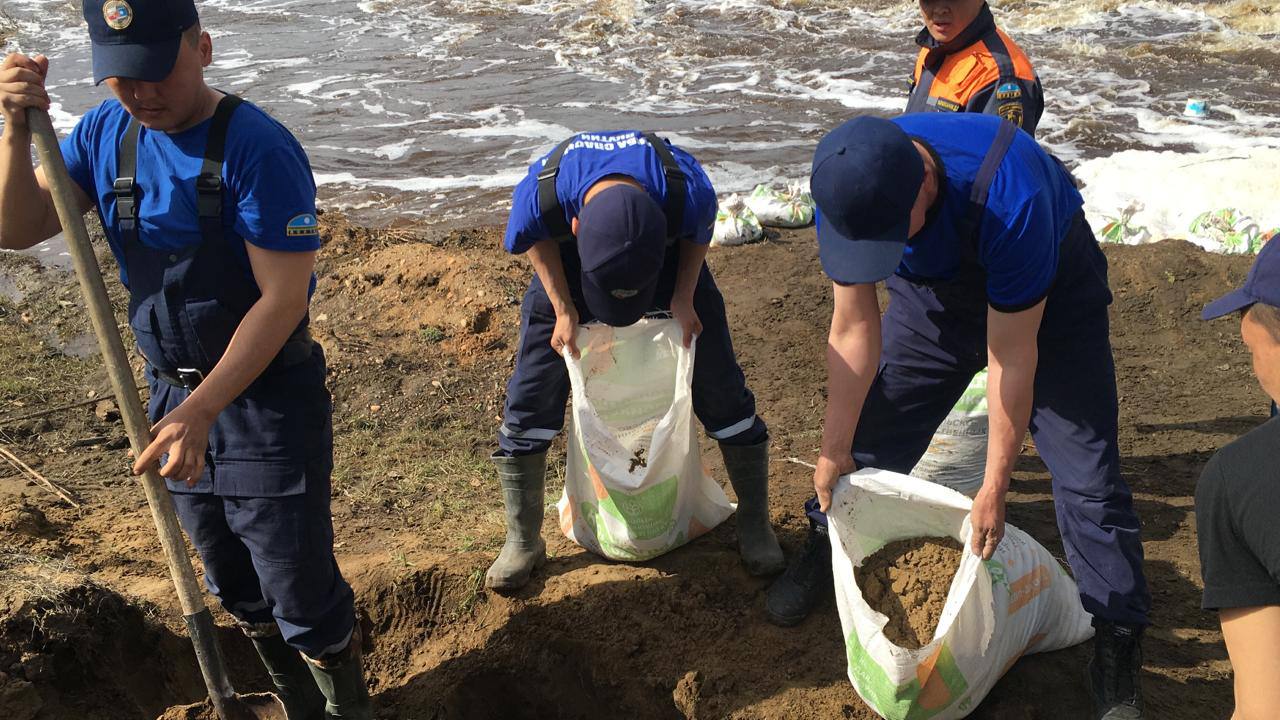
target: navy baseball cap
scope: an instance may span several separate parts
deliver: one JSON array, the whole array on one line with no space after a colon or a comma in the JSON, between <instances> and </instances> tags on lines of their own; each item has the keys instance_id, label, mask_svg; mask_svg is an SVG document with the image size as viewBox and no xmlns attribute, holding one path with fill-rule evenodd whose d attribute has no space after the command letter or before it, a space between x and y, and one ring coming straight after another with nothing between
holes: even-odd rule
<instances>
[{"instance_id":1,"label":"navy baseball cap","mask_svg":"<svg viewBox=\"0 0 1280 720\"><path fill-rule=\"evenodd\" d=\"M924 178L924 164L912 140L899 126L887 120L870 116L861 116L848 121L831 131L820 141L813 160L811 178L811 193L818 209L817 232L821 264L828 276L837 283L848 284L877 282L890 276L900 264L908 238L911 211Z\"/></svg>"},{"instance_id":2,"label":"navy baseball cap","mask_svg":"<svg viewBox=\"0 0 1280 720\"><path fill-rule=\"evenodd\" d=\"M92 46L94 78L96 85L113 76L156 83L163 80L171 73L177 59L183 32L199 22L194 0L82 0L83 15L88 25Z\"/></svg>"},{"instance_id":3,"label":"navy baseball cap","mask_svg":"<svg viewBox=\"0 0 1280 720\"><path fill-rule=\"evenodd\" d=\"M1280 241L1274 238L1265 244L1259 252L1242 287L1214 301L1205 307L1202 314L1202 319L1207 320L1218 318L1245 308L1256 303L1262 303L1280 309Z\"/></svg>"},{"instance_id":4,"label":"navy baseball cap","mask_svg":"<svg viewBox=\"0 0 1280 720\"><path fill-rule=\"evenodd\" d=\"M660 271L664 261L666 242L666 218L662 209L645 190L629 185L616 185L599 192L580 212L577 238L578 252L582 265L582 290L587 307L598 320L615 327L631 326L652 308Z\"/></svg>"}]
</instances>

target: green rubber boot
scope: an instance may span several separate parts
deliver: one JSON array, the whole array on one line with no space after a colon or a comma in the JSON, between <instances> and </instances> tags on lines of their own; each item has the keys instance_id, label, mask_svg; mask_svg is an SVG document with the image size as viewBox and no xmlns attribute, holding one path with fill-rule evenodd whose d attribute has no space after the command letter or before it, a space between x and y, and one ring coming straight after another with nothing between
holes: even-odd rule
<instances>
[{"instance_id":1,"label":"green rubber boot","mask_svg":"<svg viewBox=\"0 0 1280 720\"><path fill-rule=\"evenodd\" d=\"M522 587L528 582L533 571L546 561L546 545L540 534L544 515L544 481L546 452L538 454L513 457L495 456L491 458L496 465L504 497L507 531L506 540L499 555L486 574L485 583L488 588L501 591L510 591Z\"/></svg>"},{"instance_id":2,"label":"green rubber boot","mask_svg":"<svg viewBox=\"0 0 1280 720\"><path fill-rule=\"evenodd\" d=\"M274 622L251 625L242 625L242 629L252 642L275 687L275 693L284 708L287 720L322 720L325 703L325 699L308 668L308 664L299 652L287 644L281 635L278 627Z\"/></svg>"},{"instance_id":3,"label":"green rubber boot","mask_svg":"<svg viewBox=\"0 0 1280 720\"><path fill-rule=\"evenodd\" d=\"M307 658L307 663L314 680L325 700L323 717L327 720L373 720L372 705L365 682L362 665L362 645L360 631L357 624L347 648L318 660Z\"/></svg>"},{"instance_id":4,"label":"green rubber boot","mask_svg":"<svg viewBox=\"0 0 1280 720\"><path fill-rule=\"evenodd\" d=\"M737 531L741 558L748 573L755 576L766 576L780 573L785 567L784 556L770 522L768 506L768 440L755 445L738 446L721 443L720 447L728 476L738 498L737 514Z\"/></svg>"}]
</instances>

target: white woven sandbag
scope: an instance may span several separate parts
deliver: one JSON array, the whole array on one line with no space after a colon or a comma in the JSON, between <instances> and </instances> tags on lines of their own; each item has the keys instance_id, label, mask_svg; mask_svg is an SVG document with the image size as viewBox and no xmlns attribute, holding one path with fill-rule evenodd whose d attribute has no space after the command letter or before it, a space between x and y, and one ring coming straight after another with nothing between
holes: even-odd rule
<instances>
[{"instance_id":1,"label":"white woven sandbag","mask_svg":"<svg viewBox=\"0 0 1280 720\"><path fill-rule=\"evenodd\" d=\"M797 181L783 187L766 184L757 185L746 200L746 204L755 214L761 225L772 227L791 228L805 227L814 221L815 204L809 192Z\"/></svg>"},{"instance_id":2,"label":"white woven sandbag","mask_svg":"<svg viewBox=\"0 0 1280 720\"><path fill-rule=\"evenodd\" d=\"M1006 534L991 560L983 561L969 550L971 501L953 490L920 479L880 470L866 469L840 478L828 516L837 602L845 641L848 676L859 696L886 720L955 720L971 713L1000 678L1022 655L1059 649L1083 642L1093 634L1090 619L1079 599L1076 583L1041 544L1014 526L1006 524ZM854 569L890 542L907 538L948 536L966 545L932 641L915 651L894 645L882 632L889 619L868 606L856 581Z\"/></svg>"},{"instance_id":3,"label":"white woven sandbag","mask_svg":"<svg viewBox=\"0 0 1280 720\"><path fill-rule=\"evenodd\" d=\"M909 474L947 487L973 498L983 484L987 454L989 422L986 398L988 370L984 369L973 378L962 396L936 431L925 454Z\"/></svg>"},{"instance_id":4,"label":"white woven sandbag","mask_svg":"<svg viewBox=\"0 0 1280 720\"><path fill-rule=\"evenodd\" d=\"M623 329L594 323L579 327L577 337L581 358L565 357L572 386L572 428L568 438L568 456L564 491L558 505L563 533L573 541L602 556L617 560L642 561L661 555L714 528L734 511L721 487L709 477L702 464L691 400L694 348L683 348L680 323L670 319L646 319Z\"/></svg>"},{"instance_id":5,"label":"white woven sandbag","mask_svg":"<svg viewBox=\"0 0 1280 720\"><path fill-rule=\"evenodd\" d=\"M718 209L711 242L712 246L736 246L759 240L763 235L763 230L759 221L754 213L745 203L741 197L735 194L721 202Z\"/></svg>"}]
</instances>

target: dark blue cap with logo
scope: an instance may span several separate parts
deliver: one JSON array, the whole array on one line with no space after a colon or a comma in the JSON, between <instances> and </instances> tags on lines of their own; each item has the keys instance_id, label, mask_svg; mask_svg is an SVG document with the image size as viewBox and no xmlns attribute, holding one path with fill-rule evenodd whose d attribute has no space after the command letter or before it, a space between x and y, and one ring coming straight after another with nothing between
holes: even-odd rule
<instances>
[{"instance_id":1,"label":"dark blue cap with logo","mask_svg":"<svg viewBox=\"0 0 1280 720\"><path fill-rule=\"evenodd\" d=\"M1203 309L1202 318L1206 320L1214 319L1241 310L1258 302L1280 309L1280 240L1273 238L1265 244L1259 252L1242 287L1212 302Z\"/></svg>"},{"instance_id":2,"label":"dark blue cap with logo","mask_svg":"<svg viewBox=\"0 0 1280 720\"><path fill-rule=\"evenodd\" d=\"M88 25L91 40L95 84L114 77L154 82L163 81L172 71L179 52L183 32L199 22L194 0L82 0L83 14Z\"/></svg>"},{"instance_id":3,"label":"dark blue cap with logo","mask_svg":"<svg viewBox=\"0 0 1280 720\"><path fill-rule=\"evenodd\" d=\"M817 230L820 258L824 270L836 283L849 284L877 282L890 276L900 264L908 238L911 212L924 178L924 164L911 138L897 125L881 118L862 116L848 121L830 132L820 141L812 164L811 193L817 207Z\"/></svg>"},{"instance_id":4,"label":"dark blue cap with logo","mask_svg":"<svg viewBox=\"0 0 1280 720\"><path fill-rule=\"evenodd\" d=\"M629 185L617 185L602 190L583 206L578 218L577 245L582 267L582 291L588 309L600 321L615 327L628 326L640 320L652 307L666 248L666 218L662 209L645 190Z\"/></svg>"}]
</instances>

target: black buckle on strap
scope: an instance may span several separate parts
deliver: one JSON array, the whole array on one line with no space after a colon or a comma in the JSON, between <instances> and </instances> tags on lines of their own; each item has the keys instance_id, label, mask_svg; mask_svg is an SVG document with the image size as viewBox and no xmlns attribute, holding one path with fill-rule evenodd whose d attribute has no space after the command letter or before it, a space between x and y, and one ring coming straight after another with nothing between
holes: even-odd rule
<instances>
[{"instance_id":1,"label":"black buckle on strap","mask_svg":"<svg viewBox=\"0 0 1280 720\"><path fill-rule=\"evenodd\" d=\"M538 182L542 182L553 179L557 177L560 169L558 165L553 167L547 168L546 167L538 173L537 178Z\"/></svg>"},{"instance_id":2,"label":"black buckle on strap","mask_svg":"<svg viewBox=\"0 0 1280 720\"><path fill-rule=\"evenodd\" d=\"M113 193L116 199L117 212L122 228L127 230L132 229L137 216L136 212L137 186L133 177L121 177L114 180L113 187Z\"/></svg>"},{"instance_id":3,"label":"black buckle on strap","mask_svg":"<svg viewBox=\"0 0 1280 720\"><path fill-rule=\"evenodd\" d=\"M205 375L201 370L193 368L176 368L175 371L176 378L180 381L182 387L193 390L203 382Z\"/></svg>"}]
</instances>

